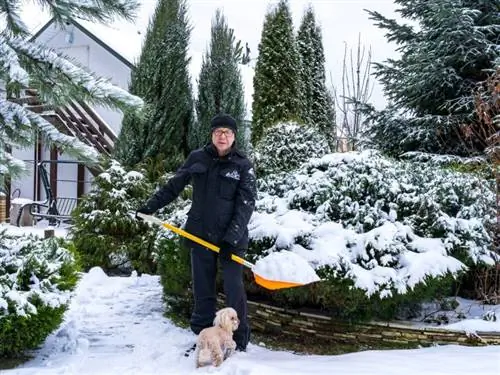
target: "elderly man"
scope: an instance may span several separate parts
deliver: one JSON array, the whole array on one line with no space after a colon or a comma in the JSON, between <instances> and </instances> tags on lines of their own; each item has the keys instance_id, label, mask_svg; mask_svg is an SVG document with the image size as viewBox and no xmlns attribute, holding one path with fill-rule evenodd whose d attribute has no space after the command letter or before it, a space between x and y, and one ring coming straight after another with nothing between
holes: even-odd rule
<instances>
[{"instance_id":1,"label":"elderly man","mask_svg":"<svg viewBox=\"0 0 500 375\"><path fill-rule=\"evenodd\" d=\"M256 184L253 166L249 160L235 145L237 126L235 119L228 115L221 114L214 117L211 122L211 142L202 148L191 152L184 164L169 181L150 198L146 204L136 211L145 214L150 214L173 201L190 181L193 187L192 203L185 230L207 241L218 245L221 251L218 255L189 240L186 244L190 250L193 282L194 308L190 323L192 331L197 334L203 329L212 325L216 310L216 285L217 259L221 264L226 305L235 309L241 322L233 337L237 345L237 350L245 351L250 337L250 329L247 317L247 301L243 283L243 267L230 259L231 252L242 257L248 246L248 231L247 226L255 206L256 192Z\"/></svg>"}]
</instances>

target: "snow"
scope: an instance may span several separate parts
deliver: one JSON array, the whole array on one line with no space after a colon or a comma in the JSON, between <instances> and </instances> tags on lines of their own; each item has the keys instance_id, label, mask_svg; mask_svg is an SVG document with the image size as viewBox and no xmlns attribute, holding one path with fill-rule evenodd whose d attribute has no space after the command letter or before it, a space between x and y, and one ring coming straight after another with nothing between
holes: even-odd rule
<instances>
[{"instance_id":1,"label":"snow","mask_svg":"<svg viewBox=\"0 0 500 375\"><path fill-rule=\"evenodd\" d=\"M376 375L423 375L465 374L491 375L498 374L499 368L500 348L495 346L473 347L450 345L411 350L377 350L331 356L327 355L298 355L283 351L269 350L262 345L250 344L246 353L237 353L226 361L217 369L209 367L196 370L193 356L187 358L182 355L195 341L196 337L190 330L177 327L168 319L163 316L164 309L159 277L147 275L124 277L107 277L100 268L93 268L82 277L68 311L60 328L50 336L32 360L14 369L0 371L1 375L66 374L150 374L167 373L171 375L199 374L242 375L262 374L285 375L311 374ZM500 323L470 320L463 323L467 331L500 330Z\"/></svg>"},{"instance_id":2,"label":"snow","mask_svg":"<svg viewBox=\"0 0 500 375\"><path fill-rule=\"evenodd\" d=\"M0 223L0 232L6 229L9 234L18 235L26 235L31 234L36 236L40 238L44 238L45 234L45 230L54 230L54 235L57 237L67 237L68 231L68 226L64 224L60 225L62 226L55 227L48 224L47 221L40 221L36 226L30 227L19 227L11 225L4 223ZM15 200L22 199L23 198L16 198Z\"/></svg>"},{"instance_id":3,"label":"snow","mask_svg":"<svg viewBox=\"0 0 500 375\"><path fill-rule=\"evenodd\" d=\"M269 280L275 280L291 282L303 284L319 281L321 280L317 275L314 270L304 258L290 251L282 251L280 252L275 252L257 261L253 269L255 273Z\"/></svg>"}]
</instances>

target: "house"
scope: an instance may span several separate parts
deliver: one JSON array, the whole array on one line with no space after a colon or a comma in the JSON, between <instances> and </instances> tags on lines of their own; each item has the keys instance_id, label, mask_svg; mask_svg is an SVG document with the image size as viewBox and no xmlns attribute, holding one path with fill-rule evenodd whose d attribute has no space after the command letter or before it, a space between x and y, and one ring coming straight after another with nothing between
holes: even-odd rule
<instances>
[{"instance_id":1,"label":"house","mask_svg":"<svg viewBox=\"0 0 500 375\"><path fill-rule=\"evenodd\" d=\"M32 39L58 51L100 76L108 78L113 84L127 90L133 63L111 47L82 24L77 22L67 23L62 28L51 19L35 33ZM25 161L30 169L28 173L10 182L7 206L10 207L10 199L19 197L34 200L44 200L46 196L37 164L42 161L49 161L45 164L53 194L59 197L77 198L88 191L94 173L70 157L60 154L57 150L48 148L43 140L39 140L35 146L22 149L13 149L12 152L15 157ZM12 100L25 105L31 110L40 114L60 130L70 135L77 136L81 140L95 147L100 153L109 155L119 134L123 115L120 111L98 106L91 107L84 103L73 103L63 108L52 109L45 106L38 98L35 90L24 90L22 97ZM140 49L140 40L138 44L136 48Z\"/></svg>"}]
</instances>

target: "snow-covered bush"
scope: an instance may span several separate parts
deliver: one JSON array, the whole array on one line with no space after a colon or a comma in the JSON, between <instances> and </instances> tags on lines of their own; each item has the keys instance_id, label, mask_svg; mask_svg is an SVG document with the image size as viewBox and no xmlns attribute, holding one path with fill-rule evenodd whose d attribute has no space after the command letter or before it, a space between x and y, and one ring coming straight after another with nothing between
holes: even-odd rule
<instances>
[{"instance_id":1,"label":"snow-covered bush","mask_svg":"<svg viewBox=\"0 0 500 375\"><path fill-rule=\"evenodd\" d=\"M0 235L0 357L10 357L20 354L25 350L37 347L60 323L73 289L77 281L77 264L71 246L58 239L53 239L42 240L32 235L28 236L13 236L1 230Z\"/></svg>"},{"instance_id":2,"label":"snow-covered bush","mask_svg":"<svg viewBox=\"0 0 500 375\"><path fill-rule=\"evenodd\" d=\"M156 268L152 253L155 251L156 230L151 230L149 225L135 219L133 213L142 204L153 191L153 185L146 180L141 172L133 171L127 171L113 160L108 170L95 177L91 191L82 200L78 207L74 212L74 224L71 230L71 235L77 249L81 256L84 269L88 269L96 265L107 271L116 272L129 272L133 269L143 272L152 272Z\"/></svg>"},{"instance_id":3,"label":"snow-covered bush","mask_svg":"<svg viewBox=\"0 0 500 375\"><path fill-rule=\"evenodd\" d=\"M266 175L273 173L293 170L312 157L320 157L330 152L330 147L326 138L317 128L293 123L280 123L264 131L264 135L257 145L254 151L254 160L258 175Z\"/></svg>"},{"instance_id":4,"label":"snow-covered bush","mask_svg":"<svg viewBox=\"0 0 500 375\"><path fill-rule=\"evenodd\" d=\"M251 253L255 259L270 252L284 249L291 250L304 257L323 276L332 280L349 280L354 287L364 291L367 297L384 298L412 293L418 289L421 296L427 294L421 290L440 280L448 281L447 276L459 274L467 269L467 265L480 264L492 265L495 261L495 254L491 252L492 236L489 225L495 220L495 196L493 183L473 175L444 170L425 163L395 162L371 151L359 153L331 154L311 160L292 173L277 173L258 180L260 198L249 226L252 243ZM315 290L321 294L321 282Z\"/></svg>"},{"instance_id":5,"label":"snow-covered bush","mask_svg":"<svg viewBox=\"0 0 500 375\"><path fill-rule=\"evenodd\" d=\"M98 266L109 272L129 273L133 268L140 272L155 273L159 254L166 247L162 242L162 237L171 238L172 234L159 227L135 219L134 215L138 207L142 206L153 193L156 185L166 180L168 176L162 176L157 183L150 182L145 176L146 171L126 171L117 161L112 161L109 169L95 177L91 191L87 194L74 212L74 225L71 231L72 238L81 256L84 269ZM174 203L158 211L157 215L166 219L174 225L179 225L185 217L185 200L179 199Z\"/></svg>"}]
</instances>

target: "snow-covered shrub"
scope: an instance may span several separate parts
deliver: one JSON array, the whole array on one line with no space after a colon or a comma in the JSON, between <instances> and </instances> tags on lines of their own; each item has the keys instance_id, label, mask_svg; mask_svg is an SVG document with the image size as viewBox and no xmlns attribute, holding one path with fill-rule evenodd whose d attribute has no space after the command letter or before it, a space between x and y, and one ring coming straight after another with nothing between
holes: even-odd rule
<instances>
[{"instance_id":1,"label":"snow-covered shrub","mask_svg":"<svg viewBox=\"0 0 500 375\"><path fill-rule=\"evenodd\" d=\"M78 251L81 255L83 268L88 269L96 265L107 271L116 272L129 272L133 269L143 272L153 272L155 268L153 256L157 234L157 230L151 230L149 225L135 219L133 213L154 191L153 185L146 180L141 172L133 171L127 171L116 162L112 161L108 169L95 178L91 190L83 199L74 213L74 224L71 231L71 235Z\"/></svg>"},{"instance_id":2,"label":"snow-covered shrub","mask_svg":"<svg viewBox=\"0 0 500 375\"><path fill-rule=\"evenodd\" d=\"M396 298L412 293L427 297L426 289L438 290L435 283L442 281L449 285L448 275L457 275L466 270L469 264L495 264L495 254L491 252L492 234L488 226L495 220L495 197L493 183L473 175L444 170L424 163L396 162L386 158L375 152L368 151L360 153L332 154L310 160L292 173L278 173L258 179L260 198L249 226L252 245L253 260L270 252L284 249L291 250L304 257L323 276L330 280L350 280L353 287L364 291L367 297L375 299ZM315 289L318 294L322 294L321 283ZM329 301L322 301L323 305L329 305Z\"/></svg>"},{"instance_id":3,"label":"snow-covered shrub","mask_svg":"<svg viewBox=\"0 0 500 375\"><path fill-rule=\"evenodd\" d=\"M59 325L70 298L71 293L77 281L77 264L75 260L74 252L69 244L55 238L42 240L32 235L28 236L10 235L1 230L0 235L0 357L10 357L20 354L25 350L37 347Z\"/></svg>"},{"instance_id":4,"label":"snow-covered shrub","mask_svg":"<svg viewBox=\"0 0 500 375\"><path fill-rule=\"evenodd\" d=\"M163 237L172 238L172 234L159 227L134 219L135 211L146 202L153 193L156 185L166 180L168 175L162 176L157 183L150 182L145 177L143 172L133 171L127 171L116 162L112 161L110 167L94 179L92 190L82 200L74 214L74 225L71 231L72 238L82 258L82 264L85 269L98 266L109 272L127 273L134 269L140 272L155 273L159 254L165 246L162 242ZM187 198L179 200L160 210L155 214L175 225L181 225L185 219Z\"/></svg>"},{"instance_id":5,"label":"snow-covered shrub","mask_svg":"<svg viewBox=\"0 0 500 375\"><path fill-rule=\"evenodd\" d=\"M326 138L317 128L293 123L279 123L265 131L264 135L257 145L254 151L254 160L258 175L265 175L282 171L289 171L294 169L312 157L320 157L330 152L330 147Z\"/></svg>"}]
</instances>

